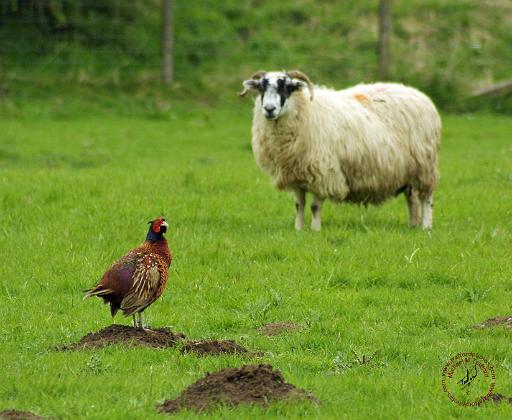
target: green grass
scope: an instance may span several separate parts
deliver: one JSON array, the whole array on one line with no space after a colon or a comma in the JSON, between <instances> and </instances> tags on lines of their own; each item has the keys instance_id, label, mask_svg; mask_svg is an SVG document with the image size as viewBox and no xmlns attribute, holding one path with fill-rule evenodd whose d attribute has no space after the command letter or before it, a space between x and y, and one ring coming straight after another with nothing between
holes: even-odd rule
<instances>
[{"instance_id":1,"label":"green grass","mask_svg":"<svg viewBox=\"0 0 512 420\"><path fill-rule=\"evenodd\" d=\"M1 188L0 263L0 408L29 410L56 418L159 418L154 404L176 395L207 372L248 362L239 357L184 357L178 349L160 350L116 347L69 353L55 351L53 346L74 341L111 323L108 309L98 300L81 301L81 290L93 285L112 262L144 239L147 221L163 213L171 223L168 238L175 256L168 286L162 298L146 312L152 326L168 326L193 338L229 338L266 355L252 362L266 362L281 370L287 381L313 392L323 404L275 404L268 407L220 408L210 414L219 418L291 417L354 418L433 418L464 417L511 418L512 406L488 404L477 408L459 408L451 403L440 387L443 364L460 351L475 351L487 357L495 367L498 392L512 396L511 331L500 328L476 331L469 326L491 317L511 314L512 274L512 173L511 118L480 115L445 117L441 156L441 181L436 197L433 233L408 229L405 200L401 197L376 208L326 204L321 233L293 231L294 207L291 197L274 190L254 162L250 148L250 105L246 103L239 109L176 106L165 118L99 116L58 119L44 117L0 120L0 178ZM270 338L257 335L256 328L273 321L292 321L303 326L304 330ZM360 356L376 354L370 365L353 365L353 350ZM129 324L130 320L119 317L115 321Z\"/></svg>"}]
</instances>

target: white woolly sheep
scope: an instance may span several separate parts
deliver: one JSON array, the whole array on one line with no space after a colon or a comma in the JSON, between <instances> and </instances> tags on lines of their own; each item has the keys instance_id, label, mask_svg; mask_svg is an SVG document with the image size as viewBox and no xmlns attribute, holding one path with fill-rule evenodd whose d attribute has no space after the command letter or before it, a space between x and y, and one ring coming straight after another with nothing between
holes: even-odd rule
<instances>
[{"instance_id":1,"label":"white woolly sheep","mask_svg":"<svg viewBox=\"0 0 512 420\"><path fill-rule=\"evenodd\" d=\"M427 96L415 89L400 84L388 83L362 84L343 90L335 90L313 85L307 76L300 71L274 72L259 71L243 83L244 89L239 95L243 96L250 90L258 91L259 95L255 102L252 129L252 148L257 163L273 180L278 189L294 191L296 199L296 212L295 229L303 229L306 191L313 194L311 229L320 231L322 203L325 199L363 204L378 204L391 197L403 192L407 199L410 226L421 225L423 229L430 229L432 225L433 192L438 180L438 152L441 128L441 121L435 106Z\"/></svg>"}]
</instances>

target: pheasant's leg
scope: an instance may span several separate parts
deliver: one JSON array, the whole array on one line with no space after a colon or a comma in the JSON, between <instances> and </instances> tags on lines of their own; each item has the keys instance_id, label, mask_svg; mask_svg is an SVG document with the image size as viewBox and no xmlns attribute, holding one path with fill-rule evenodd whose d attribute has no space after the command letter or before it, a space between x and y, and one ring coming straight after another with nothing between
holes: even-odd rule
<instances>
[{"instance_id":1,"label":"pheasant's leg","mask_svg":"<svg viewBox=\"0 0 512 420\"><path fill-rule=\"evenodd\" d=\"M137 313L138 317L138 324L137 328L138 328L145 331L150 331L150 328L145 326L144 321L143 312L139 312Z\"/></svg>"},{"instance_id":2,"label":"pheasant's leg","mask_svg":"<svg viewBox=\"0 0 512 420\"><path fill-rule=\"evenodd\" d=\"M134 313L132 316L133 320L133 324L134 328L138 328L137 327L136 315Z\"/></svg>"},{"instance_id":3,"label":"pheasant's leg","mask_svg":"<svg viewBox=\"0 0 512 420\"><path fill-rule=\"evenodd\" d=\"M296 201L295 206L296 206L296 210L295 229L298 230L302 230L302 229L304 225L304 218L305 196L305 191L300 189L296 189L295 192Z\"/></svg>"}]
</instances>

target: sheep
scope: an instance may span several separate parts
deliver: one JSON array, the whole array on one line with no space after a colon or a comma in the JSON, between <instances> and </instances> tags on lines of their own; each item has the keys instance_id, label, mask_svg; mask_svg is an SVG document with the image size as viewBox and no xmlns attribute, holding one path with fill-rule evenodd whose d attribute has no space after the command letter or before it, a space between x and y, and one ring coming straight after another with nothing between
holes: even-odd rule
<instances>
[{"instance_id":1,"label":"sheep","mask_svg":"<svg viewBox=\"0 0 512 420\"><path fill-rule=\"evenodd\" d=\"M290 71L256 72L250 79L243 82L244 90L238 94L243 97L250 90L258 92L253 112L252 133L252 148L256 162L272 179L277 189L294 191L296 204L295 228L300 231L304 225L304 211L307 193L313 194L311 230L321 230L321 212L324 200L377 205L403 192L408 205L409 223L412 227L420 225L424 229L431 229L433 220L433 193L438 180L438 153L441 129L441 120L434 104L427 96L416 89L395 83L360 84L344 90L336 90L314 85L305 73L296 70Z\"/></svg>"}]
</instances>

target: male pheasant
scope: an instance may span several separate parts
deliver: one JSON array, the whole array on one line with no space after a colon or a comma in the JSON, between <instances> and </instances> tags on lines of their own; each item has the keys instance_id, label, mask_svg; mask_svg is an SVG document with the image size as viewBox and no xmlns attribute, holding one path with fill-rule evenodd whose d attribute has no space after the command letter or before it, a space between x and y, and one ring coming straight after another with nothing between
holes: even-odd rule
<instances>
[{"instance_id":1,"label":"male pheasant","mask_svg":"<svg viewBox=\"0 0 512 420\"><path fill-rule=\"evenodd\" d=\"M84 299L94 296L102 297L105 304L109 302L113 317L120 308L125 316L133 316L134 327L144 329L142 312L161 296L166 286L168 278L168 269L171 263L172 257L167 241L163 236L169 226L163 217L149 222L151 224L145 242L140 246L132 250L116 262L105 273L97 286L87 290ZM138 322L135 318L138 313Z\"/></svg>"}]
</instances>

